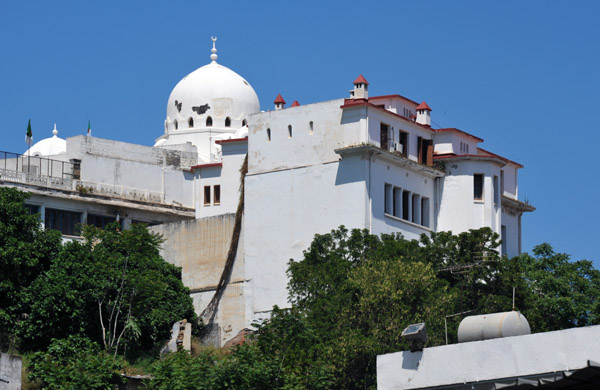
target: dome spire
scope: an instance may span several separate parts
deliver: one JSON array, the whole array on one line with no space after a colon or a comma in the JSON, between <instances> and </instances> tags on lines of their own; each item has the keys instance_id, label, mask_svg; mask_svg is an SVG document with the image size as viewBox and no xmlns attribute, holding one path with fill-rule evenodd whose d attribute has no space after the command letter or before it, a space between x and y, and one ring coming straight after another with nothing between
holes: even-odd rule
<instances>
[{"instance_id":1,"label":"dome spire","mask_svg":"<svg viewBox=\"0 0 600 390\"><path fill-rule=\"evenodd\" d=\"M56 127L56 124L54 124L54 128L52 132L53 136L56 137L58 133L58 131Z\"/></svg>"},{"instance_id":2,"label":"dome spire","mask_svg":"<svg viewBox=\"0 0 600 390\"><path fill-rule=\"evenodd\" d=\"M216 40L217 42L217 37L211 37L211 39L213 43L213 47L211 51L212 53L210 57L212 61L212 62L216 63L217 57L218 59L217 53L216 55L217 50L215 46Z\"/></svg>"}]
</instances>

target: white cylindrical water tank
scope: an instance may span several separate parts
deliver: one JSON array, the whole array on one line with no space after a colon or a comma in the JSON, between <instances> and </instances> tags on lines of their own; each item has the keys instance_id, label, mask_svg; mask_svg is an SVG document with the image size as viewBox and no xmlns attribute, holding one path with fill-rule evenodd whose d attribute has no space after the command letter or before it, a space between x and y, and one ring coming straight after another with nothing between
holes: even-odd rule
<instances>
[{"instance_id":1,"label":"white cylindrical water tank","mask_svg":"<svg viewBox=\"0 0 600 390\"><path fill-rule=\"evenodd\" d=\"M497 313L465 317L461 322L458 329L458 343L462 342L477 341L498 338L530 334L531 332L529 324L526 318L520 313L516 311Z\"/></svg>"}]
</instances>

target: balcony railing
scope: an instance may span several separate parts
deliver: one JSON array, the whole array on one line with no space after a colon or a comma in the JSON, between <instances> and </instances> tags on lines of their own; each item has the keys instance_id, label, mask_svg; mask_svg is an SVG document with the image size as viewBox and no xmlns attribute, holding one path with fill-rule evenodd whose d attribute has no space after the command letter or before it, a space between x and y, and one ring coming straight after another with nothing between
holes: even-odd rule
<instances>
[{"instance_id":1,"label":"balcony railing","mask_svg":"<svg viewBox=\"0 0 600 390\"><path fill-rule=\"evenodd\" d=\"M71 189L74 177L74 170L75 164L68 162L58 160L54 160L37 156L32 156L0 151L0 180L46 187L66 189Z\"/></svg>"}]
</instances>

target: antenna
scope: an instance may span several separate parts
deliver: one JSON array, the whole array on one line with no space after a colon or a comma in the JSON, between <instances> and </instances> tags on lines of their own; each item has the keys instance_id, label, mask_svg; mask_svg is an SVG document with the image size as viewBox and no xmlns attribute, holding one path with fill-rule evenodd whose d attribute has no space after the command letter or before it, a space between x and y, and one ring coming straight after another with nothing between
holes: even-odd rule
<instances>
[{"instance_id":1,"label":"antenna","mask_svg":"<svg viewBox=\"0 0 600 390\"><path fill-rule=\"evenodd\" d=\"M513 289L512 304L512 310L515 311L515 288L513 285Z\"/></svg>"},{"instance_id":2,"label":"antenna","mask_svg":"<svg viewBox=\"0 0 600 390\"><path fill-rule=\"evenodd\" d=\"M446 345L448 345L448 337L447 324L447 320L448 318L457 316L469 313L475 311L473 310L467 310L469 311L465 311L448 315L446 315L444 320L445 322L445 333Z\"/></svg>"}]
</instances>

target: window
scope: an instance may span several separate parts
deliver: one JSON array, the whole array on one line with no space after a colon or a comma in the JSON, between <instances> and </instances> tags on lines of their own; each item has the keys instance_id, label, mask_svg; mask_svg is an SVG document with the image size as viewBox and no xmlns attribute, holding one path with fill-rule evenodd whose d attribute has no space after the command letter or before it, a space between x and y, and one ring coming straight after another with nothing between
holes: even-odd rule
<instances>
[{"instance_id":1,"label":"window","mask_svg":"<svg viewBox=\"0 0 600 390\"><path fill-rule=\"evenodd\" d=\"M271 129L269 128L267 128L267 140L270 141L271 141Z\"/></svg>"},{"instance_id":2,"label":"window","mask_svg":"<svg viewBox=\"0 0 600 390\"><path fill-rule=\"evenodd\" d=\"M242 122L242 126L246 126L247 124L247 123L246 119L243 119Z\"/></svg>"},{"instance_id":3,"label":"window","mask_svg":"<svg viewBox=\"0 0 600 390\"><path fill-rule=\"evenodd\" d=\"M499 200L499 193L498 180L498 176L493 176L493 188L494 204L498 204Z\"/></svg>"},{"instance_id":4,"label":"window","mask_svg":"<svg viewBox=\"0 0 600 390\"><path fill-rule=\"evenodd\" d=\"M211 187L209 186L204 186L204 204L205 206L209 206L210 205L211 191Z\"/></svg>"},{"instance_id":5,"label":"window","mask_svg":"<svg viewBox=\"0 0 600 390\"><path fill-rule=\"evenodd\" d=\"M411 195L409 191L403 190L402 195L402 218L406 220L410 220L410 203Z\"/></svg>"},{"instance_id":6,"label":"window","mask_svg":"<svg viewBox=\"0 0 600 390\"><path fill-rule=\"evenodd\" d=\"M288 138L292 138L292 126L290 125L288 125Z\"/></svg>"},{"instance_id":7,"label":"window","mask_svg":"<svg viewBox=\"0 0 600 390\"><path fill-rule=\"evenodd\" d=\"M226 117L225 122L225 127L231 127L231 119L228 117Z\"/></svg>"},{"instance_id":8,"label":"window","mask_svg":"<svg viewBox=\"0 0 600 390\"><path fill-rule=\"evenodd\" d=\"M213 188L213 204L215 205L219 205L220 203L220 185L215 185Z\"/></svg>"},{"instance_id":9,"label":"window","mask_svg":"<svg viewBox=\"0 0 600 390\"><path fill-rule=\"evenodd\" d=\"M484 175L482 174L474 174L473 179L474 177L474 199L477 200L483 200L483 183Z\"/></svg>"},{"instance_id":10,"label":"window","mask_svg":"<svg viewBox=\"0 0 600 390\"><path fill-rule=\"evenodd\" d=\"M70 162L71 160L73 171L73 179L76 180L80 180L81 176L81 160L79 159L71 159Z\"/></svg>"},{"instance_id":11,"label":"window","mask_svg":"<svg viewBox=\"0 0 600 390\"><path fill-rule=\"evenodd\" d=\"M213 121L211 117L209 115L206 120L206 127L212 127L213 123Z\"/></svg>"},{"instance_id":12,"label":"window","mask_svg":"<svg viewBox=\"0 0 600 390\"><path fill-rule=\"evenodd\" d=\"M176 131L178 128L178 121L176 120L174 120L174 127Z\"/></svg>"},{"instance_id":13,"label":"window","mask_svg":"<svg viewBox=\"0 0 600 390\"><path fill-rule=\"evenodd\" d=\"M421 204L420 195L416 194L412 194L412 222L415 223L420 224L421 222L421 218L420 211Z\"/></svg>"},{"instance_id":14,"label":"window","mask_svg":"<svg viewBox=\"0 0 600 390\"><path fill-rule=\"evenodd\" d=\"M388 138L389 126L381 122L380 127L380 147L383 149L388 150Z\"/></svg>"},{"instance_id":15,"label":"window","mask_svg":"<svg viewBox=\"0 0 600 390\"><path fill-rule=\"evenodd\" d=\"M393 192L393 215L397 217L401 217L402 203L402 189L397 187L394 187Z\"/></svg>"},{"instance_id":16,"label":"window","mask_svg":"<svg viewBox=\"0 0 600 390\"><path fill-rule=\"evenodd\" d=\"M421 137L418 137L418 162L429 166L433 165L433 142L429 139L425 139Z\"/></svg>"},{"instance_id":17,"label":"window","mask_svg":"<svg viewBox=\"0 0 600 390\"><path fill-rule=\"evenodd\" d=\"M31 215L39 214L40 212L40 206L36 205L25 204L26 209L28 210L28 214Z\"/></svg>"},{"instance_id":18,"label":"window","mask_svg":"<svg viewBox=\"0 0 600 390\"><path fill-rule=\"evenodd\" d=\"M87 219L87 225L90 225L95 226L99 228L103 228L107 225L111 223L116 221L116 217L110 216L97 215L93 214L88 214Z\"/></svg>"},{"instance_id":19,"label":"window","mask_svg":"<svg viewBox=\"0 0 600 390\"><path fill-rule=\"evenodd\" d=\"M313 133L314 128L313 121L310 121L309 124L309 134L312 135Z\"/></svg>"},{"instance_id":20,"label":"window","mask_svg":"<svg viewBox=\"0 0 600 390\"><path fill-rule=\"evenodd\" d=\"M392 209L393 208L392 201L392 187L391 185L386 183L384 186L384 211L386 214L390 214L393 212Z\"/></svg>"},{"instance_id":21,"label":"window","mask_svg":"<svg viewBox=\"0 0 600 390\"><path fill-rule=\"evenodd\" d=\"M62 210L46 208L45 215L45 225L46 229L54 229L58 230L65 235L80 235L81 213Z\"/></svg>"},{"instance_id":22,"label":"window","mask_svg":"<svg viewBox=\"0 0 600 390\"><path fill-rule=\"evenodd\" d=\"M192 117L191 116L188 120L188 126L189 128L193 128L194 124L194 121Z\"/></svg>"},{"instance_id":23,"label":"window","mask_svg":"<svg viewBox=\"0 0 600 390\"><path fill-rule=\"evenodd\" d=\"M408 133L401 131L399 131L399 139L398 143L399 145L399 149L398 151L402 156L407 157L408 155Z\"/></svg>"},{"instance_id":24,"label":"window","mask_svg":"<svg viewBox=\"0 0 600 390\"><path fill-rule=\"evenodd\" d=\"M429 203L429 198L424 197L422 198L421 199L421 225L426 226L424 227L429 227L430 216Z\"/></svg>"},{"instance_id":25,"label":"window","mask_svg":"<svg viewBox=\"0 0 600 390\"><path fill-rule=\"evenodd\" d=\"M504 172L502 169L500 172L500 194L503 195L504 193Z\"/></svg>"}]
</instances>

